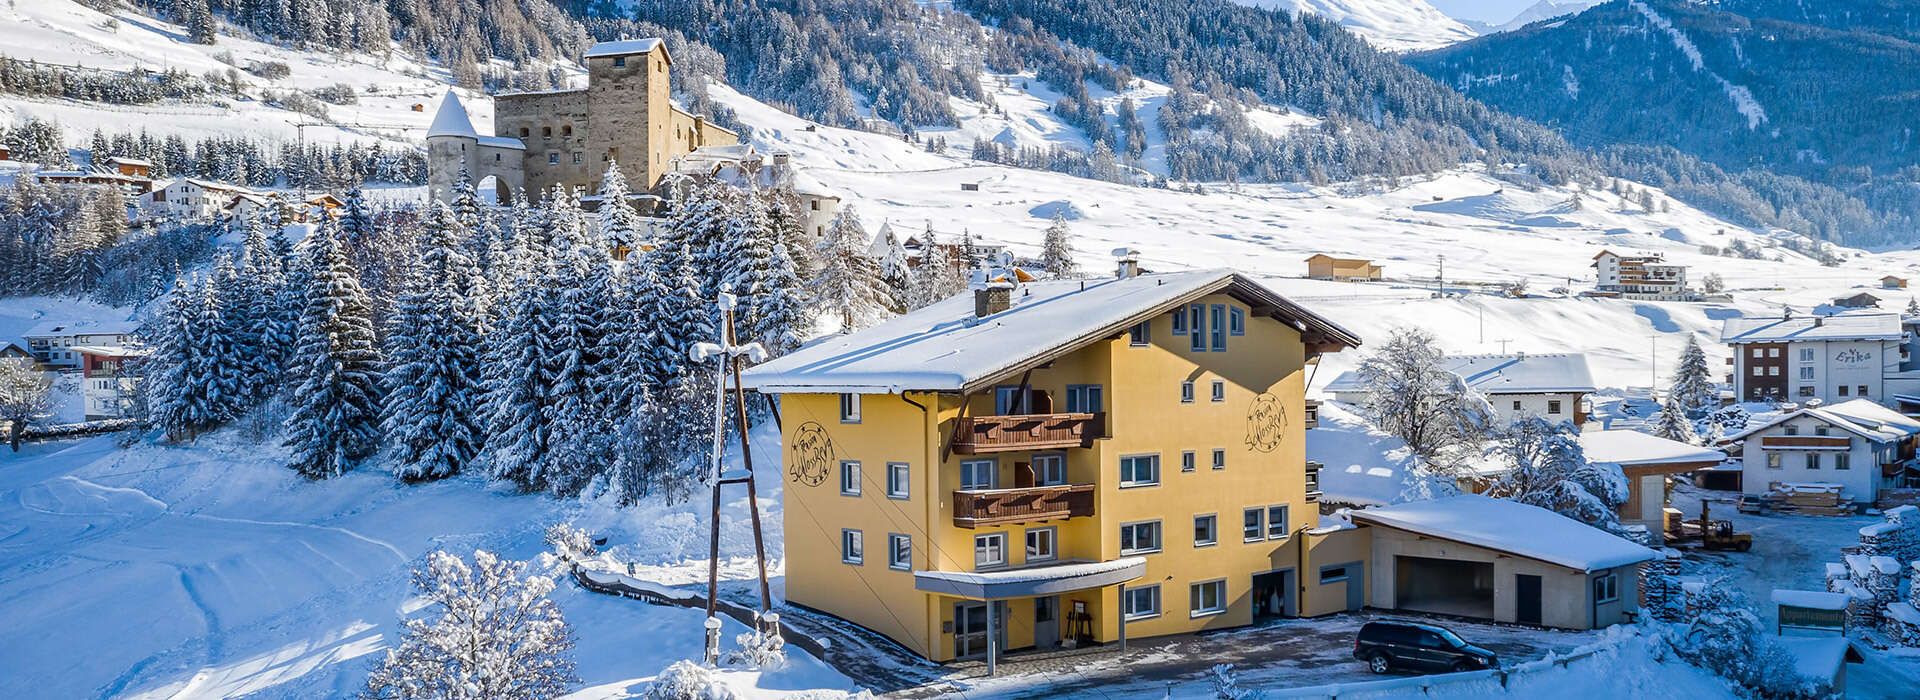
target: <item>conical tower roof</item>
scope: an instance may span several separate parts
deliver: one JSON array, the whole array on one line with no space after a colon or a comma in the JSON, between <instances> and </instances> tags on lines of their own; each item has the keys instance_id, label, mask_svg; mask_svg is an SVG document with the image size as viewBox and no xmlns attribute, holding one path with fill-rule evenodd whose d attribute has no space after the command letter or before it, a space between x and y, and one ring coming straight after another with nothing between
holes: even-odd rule
<instances>
[{"instance_id":1,"label":"conical tower roof","mask_svg":"<svg viewBox=\"0 0 1920 700\"><path fill-rule=\"evenodd\" d=\"M467 111L455 92L448 89L427 134L428 137L449 136L459 136L473 138L478 138L478 133L473 127Z\"/></svg>"}]
</instances>

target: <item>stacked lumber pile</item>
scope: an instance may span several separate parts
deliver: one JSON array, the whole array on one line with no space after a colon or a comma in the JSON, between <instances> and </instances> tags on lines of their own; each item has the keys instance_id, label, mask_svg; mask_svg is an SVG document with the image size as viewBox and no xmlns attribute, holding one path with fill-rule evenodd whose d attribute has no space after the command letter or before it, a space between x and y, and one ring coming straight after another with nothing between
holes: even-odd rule
<instances>
[{"instance_id":1,"label":"stacked lumber pile","mask_svg":"<svg viewBox=\"0 0 1920 700\"><path fill-rule=\"evenodd\" d=\"M1779 495L1784 508L1799 514L1835 516L1846 515L1853 515L1858 512L1839 484L1819 483L1791 483L1781 485Z\"/></svg>"}]
</instances>

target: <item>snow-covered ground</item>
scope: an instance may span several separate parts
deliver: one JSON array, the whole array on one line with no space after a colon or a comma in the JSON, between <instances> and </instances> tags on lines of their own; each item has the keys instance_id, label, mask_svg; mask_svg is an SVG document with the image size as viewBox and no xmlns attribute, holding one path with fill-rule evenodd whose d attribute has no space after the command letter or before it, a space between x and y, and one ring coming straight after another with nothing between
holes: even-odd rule
<instances>
[{"instance_id":1,"label":"snow-covered ground","mask_svg":"<svg viewBox=\"0 0 1920 700\"><path fill-rule=\"evenodd\" d=\"M686 581L705 571L704 534L694 515L705 503L623 509L511 493L469 477L410 488L381 473L356 473L326 482L309 482L278 465L279 449L258 445L242 430L228 430L190 448L144 445L122 450L111 437L28 445L18 456L0 450L0 605L8 622L0 631L0 697L340 697L353 694L404 618L420 608L407 582L410 567L435 548L465 553L484 548L515 559L533 559L543 550L542 529L555 522L572 521L610 538L615 556L662 570L683 569ZM675 660L701 655L701 612L588 593L563 580L556 597L578 637L579 698L627 697ZM771 698L799 689L850 689L850 681L796 650L787 669L772 673L730 672L728 682ZM750 572L744 498L726 506L728 577ZM779 552L779 490L763 496L775 553ZM725 639L745 630L729 621Z\"/></svg>"},{"instance_id":2,"label":"snow-covered ground","mask_svg":"<svg viewBox=\"0 0 1920 700\"><path fill-rule=\"evenodd\" d=\"M1477 33L1466 25L1442 12L1424 0L1234 0L1240 4L1296 13L1311 13L1319 15L1358 35L1379 49L1391 51L1405 51L1430 49L1473 38Z\"/></svg>"}]
</instances>

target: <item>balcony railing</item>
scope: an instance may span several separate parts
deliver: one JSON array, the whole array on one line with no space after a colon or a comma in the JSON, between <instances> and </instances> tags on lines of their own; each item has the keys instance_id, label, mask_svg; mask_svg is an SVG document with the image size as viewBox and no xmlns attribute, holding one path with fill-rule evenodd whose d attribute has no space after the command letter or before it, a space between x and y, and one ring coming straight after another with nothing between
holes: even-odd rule
<instances>
[{"instance_id":1,"label":"balcony railing","mask_svg":"<svg viewBox=\"0 0 1920 700\"><path fill-rule=\"evenodd\" d=\"M1763 448L1836 449L1847 449L1850 445L1850 438L1842 436L1763 436L1760 443Z\"/></svg>"},{"instance_id":2,"label":"balcony railing","mask_svg":"<svg viewBox=\"0 0 1920 700\"><path fill-rule=\"evenodd\" d=\"M1094 484L1071 484L1008 489L954 491L954 525L963 528L1092 516L1094 512Z\"/></svg>"},{"instance_id":3,"label":"balcony railing","mask_svg":"<svg viewBox=\"0 0 1920 700\"><path fill-rule=\"evenodd\" d=\"M980 454L1024 450L1090 447L1094 439L1104 436L1104 413L1064 413L1058 414L962 417L952 451L959 454Z\"/></svg>"}]
</instances>

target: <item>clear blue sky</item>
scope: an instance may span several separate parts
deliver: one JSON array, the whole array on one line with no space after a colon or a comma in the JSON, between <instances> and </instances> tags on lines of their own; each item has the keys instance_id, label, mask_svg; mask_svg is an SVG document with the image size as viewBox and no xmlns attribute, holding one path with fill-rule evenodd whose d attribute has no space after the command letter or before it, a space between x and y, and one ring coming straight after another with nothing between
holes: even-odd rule
<instances>
[{"instance_id":1,"label":"clear blue sky","mask_svg":"<svg viewBox=\"0 0 1920 700\"><path fill-rule=\"evenodd\" d=\"M1534 4L1538 0L1428 0L1430 4L1450 16L1457 18L1472 19L1495 24L1501 24L1511 19L1521 11Z\"/></svg>"}]
</instances>

